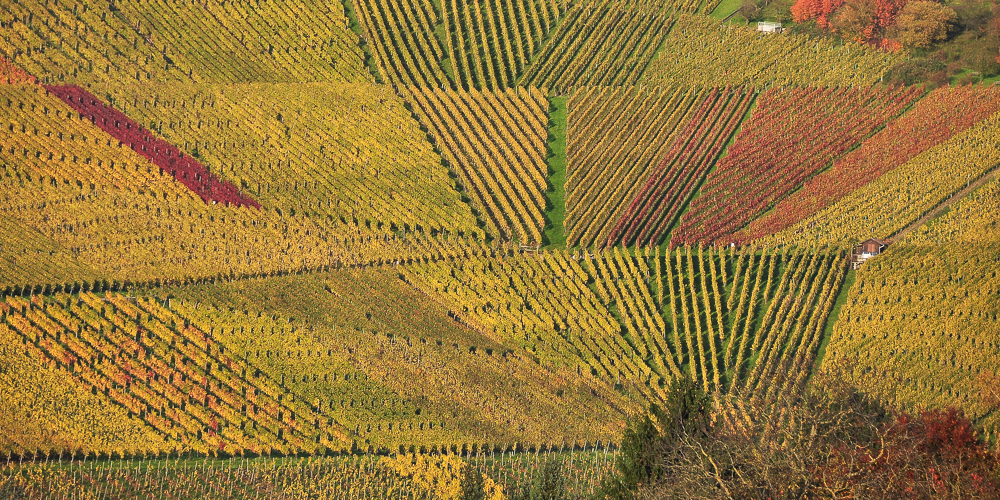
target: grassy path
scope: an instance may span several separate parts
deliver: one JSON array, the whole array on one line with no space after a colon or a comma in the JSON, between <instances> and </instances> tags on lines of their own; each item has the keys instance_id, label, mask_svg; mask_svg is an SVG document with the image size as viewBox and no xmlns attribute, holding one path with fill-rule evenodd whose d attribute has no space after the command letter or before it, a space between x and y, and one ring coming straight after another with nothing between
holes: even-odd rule
<instances>
[{"instance_id":1,"label":"grassy path","mask_svg":"<svg viewBox=\"0 0 1000 500\"><path fill-rule=\"evenodd\" d=\"M549 126L549 138L548 145L549 151L547 159L549 169L548 186L546 193L546 227L544 237L545 248L565 248L566 242L566 235L564 229L565 207L565 185L567 164L566 147L567 112L567 98L561 96L549 98L551 108Z\"/></svg>"}]
</instances>

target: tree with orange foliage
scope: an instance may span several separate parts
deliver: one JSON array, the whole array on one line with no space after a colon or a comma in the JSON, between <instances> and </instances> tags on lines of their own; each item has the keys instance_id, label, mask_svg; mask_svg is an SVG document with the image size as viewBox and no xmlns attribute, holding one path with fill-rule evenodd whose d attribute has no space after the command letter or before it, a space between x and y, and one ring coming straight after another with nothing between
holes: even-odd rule
<instances>
[{"instance_id":1,"label":"tree with orange foliage","mask_svg":"<svg viewBox=\"0 0 1000 500\"><path fill-rule=\"evenodd\" d=\"M816 19L817 23L821 27L826 28L829 24L829 16L835 11L845 4L845 0L796 0L791 9L794 21L798 23L804 22L809 20Z\"/></svg>"},{"instance_id":2,"label":"tree with orange foliage","mask_svg":"<svg viewBox=\"0 0 1000 500\"><path fill-rule=\"evenodd\" d=\"M873 26L875 25L876 11L875 4L870 0L849 0L843 7L838 10L831 20L830 25L833 31L838 33L845 39L860 41L870 41L873 37Z\"/></svg>"}]
</instances>

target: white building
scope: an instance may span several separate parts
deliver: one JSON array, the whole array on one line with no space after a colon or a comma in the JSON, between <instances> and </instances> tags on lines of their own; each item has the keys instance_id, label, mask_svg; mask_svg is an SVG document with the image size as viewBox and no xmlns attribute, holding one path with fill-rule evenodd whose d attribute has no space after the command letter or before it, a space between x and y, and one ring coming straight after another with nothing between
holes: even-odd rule
<instances>
[{"instance_id":1,"label":"white building","mask_svg":"<svg viewBox=\"0 0 1000 500\"><path fill-rule=\"evenodd\" d=\"M774 22L757 22L757 30L762 32L769 33L782 33L782 24Z\"/></svg>"}]
</instances>

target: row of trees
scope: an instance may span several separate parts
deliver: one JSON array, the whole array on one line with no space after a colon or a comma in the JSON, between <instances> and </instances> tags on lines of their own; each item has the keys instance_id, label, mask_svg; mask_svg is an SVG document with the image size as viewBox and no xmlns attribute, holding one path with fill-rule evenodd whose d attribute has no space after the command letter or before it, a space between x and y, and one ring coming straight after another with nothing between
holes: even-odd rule
<instances>
[{"instance_id":1,"label":"row of trees","mask_svg":"<svg viewBox=\"0 0 1000 500\"><path fill-rule=\"evenodd\" d=\"M945 5L929 1L883 0L837 0L825 2L816 0L796 0L791 9L792 19L798 23L814 20L819 27L826 29L846 39L877 45L890 50L898 50L903 47L909 48L926 49L937 43L945 41L959 19L954 9Z\"/></svg>"}]
</instances>

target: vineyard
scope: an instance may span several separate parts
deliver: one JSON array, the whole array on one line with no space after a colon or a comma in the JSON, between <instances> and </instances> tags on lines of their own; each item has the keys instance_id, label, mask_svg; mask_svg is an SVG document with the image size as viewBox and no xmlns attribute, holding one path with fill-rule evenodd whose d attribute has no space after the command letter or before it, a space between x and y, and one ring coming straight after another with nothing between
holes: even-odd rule
<instances>
[{"instance_id":1,"label":"vineyard","mask_svg":"<svg viewBox=\"0 0 1000 500\"><path fill-rule=\"evenodd\" d=\"M507 240L516 240L524 244L540 244L545 223L543 212L546 208L545 193L547 182L546 148L548 102L539 91L518 89L502 93L480 92L414 90L412 96L420 120L432 131L434 143L443 149L442 155L459 178L464 192L474 200L473 204L484 217L489 234Z\"/></svg>"},{"instance_id":2,"label":"vineyard","mask_svg":"<svg viewBox=\"0 0 1000 500\"><path fill-rule=\"evenodd\" d=\"M692 0L658 3L647 0L621 0L607 3L591 0L578 2L565 16L565 20L531 66L526 69L520 83L559 91L574 86L619 86L634 85L643 73L673 23L673 10L694 8Z\"/></svg>"},{"instance_id":3,"label":"vineyard","mask_svg":"<svg viewBox=\"0 0 1000 500\"><path fill-rule=\"evenodd\" d=\"M900 113L919 94L917 89L883 90L806 88L785 91L769 90L759 97L753 114L701 189L700 197L692 202L672 237L672 244L698 244L729 243L731 234L768 209L776 202L800 186L802 182Z\"/></svg>"},{"instance_id":4,"label":"vineyard","mask_svg":"<svg viewBox=\"0 0 1000 500\"><path fill-rule=\"evenodd\" d=\"M863 424L890 439L939 414L968 420L967 444L1000 451L1000 393L997 263L1000 259L1000 88L987 70L960 73L975 85L898 83L925 65L951 75L956 57L822 35L855 4L622 0L234 0L91 2L78 0L12 0L0 5L0 401L0 498L340 498L479 499L712 497L732 478L755 477L750 461L792 457L819 433L801 410L832 379L835 411L860 401L889 420ZM725 440L752 440L742 464L712 475L708 489L671 496L651 487L685 467L703 470ZM853 444L831 452L845 463L799 464L787 470L849 470L855 462L872 471L918 452L897 449L880 458ZM740 491L728 497L786 498L800 484ZM693 463L655 460L714 438ZM897 477L940 477L941 497L964 498L936 468ZM775 34L755 29L756 20L795 19ZM839 498L869 498L844 485L829 488Z\"/></svg>"},{"instance_id":5,"label":"vineyard","mask_svg":"<svg viewBox=\"0 0 1000 500\"><path fill-rule=\"evenodd\" d=\"M534 477L543 476L543 464L558 463L571 484L569 494L576 498L592 495L599 486L599 480L616 462L617 454L595 445L583 443L546 447L539 462L535 453L526 456L523 449L513 447L489 449L478 448L424 460L422 456L404 455L397 459L376 456L330 457L295 459L246 459L189 461L149 459L110 464L77 457L48 461L34 465L6 467L0 473L0 491L23 495L24 498L38 498L55 493L118 497L138 493L147 498L194 498L243 499L300 495L349 500L391 497L412 500L452 498L462 479L471 470L483 475L491 500L504 498L502 491L510 491L520 485L533 483Z\"/></svg>"},{"instance_id":6,"label":"vineyard","mask_svg":"<svg viewBox=\"0 0 1000 500\"><path fill-rule=\"evenodd\" d=\"M730 85L737 86L752 85L761 86L766 84L778 86L801 85L822 87L855 86L860 87L875 84L898 57L861 44L836 45L827 39L815 40L810 37L791 34L777 38L770 38L752 28L730 24L720 25L710 18L699 16L680 16L663 43L663 47L649 65L640 81L652 85L696 85L707 86Z\"/></svg>"},{"instance_id":7,"label":"vineyard","mask_svg":"<svg viewBox=\"0 0 1000 500\"><path fill-rule=\"evenodd\" d=\"M994 215L1000 207L1000 184L993 180L958 203L952 206L948 212L906 236L905 241L917 245L969 242L985 242L996 241L998 234L998 223Z\"/></svg>"},{"instance_id":8,"label":"vineyard","mask_svg":"<svg viewBox=\"0 0 1000 500\"><path fill-rule=\"evenodd\" d=\"M883 397L906 405L935 406L957 403L966 413L980 418L985 430L995 436L1000 429L997 410L997 366L995 360L1000 352L997 328L997 247L991 242L977 245L971 256L963 244L945 243L932 247L903 244L883 261L874 262L861 273L836 326L830 343L828 357L853 359L853 375L859 383Z\"/></svg>"},{"instance_id":9,"label":"vineyard","mask_svg":"<svg viewBox=\"0 0 1000 500\"><path fill-rule=\"evenodd\" d=\"M862 143L859 148L837 160L830 169L807 181L801 189L778 203L772 212L755 220L743 231L734 236L737 241L746 241L773 234L817 212L927 150L947 140L1000 110L1000 91L993 88L959 87L938 89L914 104L913 109Z\"/></svg>"},{"instance_id":10,"label":"vineyard","mask_svg":"<svg viewBox=\"0 0 1000 500\"><path fill-rule=\"evenodd\" d=\"M634 195L631 202L613 227L604 245L609 246L618 244L652 246L660 244L677 220L682 210L705 178L709 169L755 97L752 89L727 89L714 88L672 144L671 148Z\"/></svg>"},{"instance_id":11,"label":"vineyard","mask_svg":"<svg viewBox=\"0 0 1000 500\"><path fill-rule=\"evenodd\" d=\"M208 81L227 83L255 81L278 82L340 81L347 82L369 82L372 78L364 67L362 54L342 9L314 0L277 1L249 2L203 2L199 4L150 0L97 4L75 0L46 1L34 0L17 0L4 4L0 14L5 31L0 43L0 54L45 83L113 83L163 81Z\"/></svg>"},{"instance_id":12,"label":"vineyard","mask_svg":"<svg viewBox=\"0 0 1000 500\"><path fill-rule=\"evenodd\" d=\"M996 139L1000 133L1000 113L994 115L883 175L876 180L854 191L829 207L773 236L758 241L769 242L807 241L819 244L830 244L840 241L859 241L867 237L890 237L903 230L909 223L918 219L950 196L1000 165L1000 152Z\"/></svg>"},{"instance_id":13,"label":"vineyard","mask_svg":"<svg viewBox=\"0 0 1000 500\"><path fill-rule=\"evenodd\" d=\"M627 207L629 187L646 182L656 164L683 129L683 125L693 118L706 96L694 89L684 90L674 88L643 92L636 89L631 92L594 87L573 94L568 103L566 205L565 225L568 245L590 246L597 241L605 241L613 224ZM633 116L631 120L620 120L619 116Z\"/></svg>"}]
</instances>

